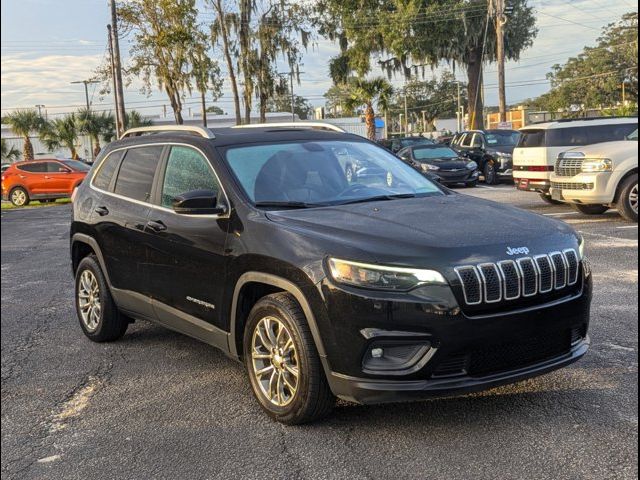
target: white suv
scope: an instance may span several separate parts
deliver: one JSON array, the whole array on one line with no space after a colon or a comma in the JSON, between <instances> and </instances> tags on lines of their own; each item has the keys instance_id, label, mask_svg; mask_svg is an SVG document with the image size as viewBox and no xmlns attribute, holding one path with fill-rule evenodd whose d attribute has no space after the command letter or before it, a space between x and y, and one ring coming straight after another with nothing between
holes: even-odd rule
<instances>
[{"instance_id":1,"label":"white suv","mask_svg":"<svg viewBox=\"0 0 640 480\"><path fill-rule=\"evenodd\" d=\"M558 156L554 172L551 176L551 196L553 200L571 203L579 211L586 214L601 214L615 206L624 218L638 222L638 132L637 130L625 141L602 143L567 151Z\"/></svg>"}]
</instances>

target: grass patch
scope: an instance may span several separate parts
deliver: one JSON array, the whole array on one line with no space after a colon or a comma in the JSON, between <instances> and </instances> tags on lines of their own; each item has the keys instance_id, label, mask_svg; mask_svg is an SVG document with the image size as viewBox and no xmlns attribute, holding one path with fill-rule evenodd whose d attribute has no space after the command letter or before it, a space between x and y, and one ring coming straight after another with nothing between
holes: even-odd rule
<instances>
[{"instance_id":1,"label":"grass patch","mask_svg":"<svg viewBox=\"0 0 640 480\"><path fill-rule=\"evenodd\" d=\"M41 203L37 200L31 201L29 205L24 207L18 207L14 206L11 202L6 201L2 201L0 206L1 210L10 210L29 209L54 206L72 203L70 198L65 198L63 199L59 199L54 202L46 203Z\"/></svg>"}]
</instances>

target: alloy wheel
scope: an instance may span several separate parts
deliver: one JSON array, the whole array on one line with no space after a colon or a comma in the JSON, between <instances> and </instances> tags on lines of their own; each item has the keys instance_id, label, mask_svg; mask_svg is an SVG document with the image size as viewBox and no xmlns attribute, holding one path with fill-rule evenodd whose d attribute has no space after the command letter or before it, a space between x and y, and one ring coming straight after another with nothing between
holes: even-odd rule
<instances>
[{"instance_id":1,"label":"alloy wheel","mask_svg":"<svg viewBox=\"0 0 640 480\"><path fill-rule=\"evenodd\" d=\"M284 407L293 401L297 392L300 373L298 363L298 356L292 336L283 322L271 315L260 320L254 330L251 345L252 364L254 377L263 395L275 406Z\"/></svg>"},{"instance_id":2,"label":"alloy wheel","mask_svg":"<svg viewBox=\"0 0 640 480\"><path fill-rule=\"evenodd\" d=\"M95 331L98 327L100 321L102 305L100 299L100 291L98 282L95 275L89 270L84 270L81 275L78 287L78 303L82 321L86 328L91 332Z\"/></svg>"},{"instance_id":3,"label":"alloy wheel","mask_svg":"<svg viewBox=\"0 0 640 480\"><path fill-rule=\"evenodd\" d=\"M629 194L629 204L631 208L634 212L636 214L638 214L638 184L636 184L631 190Z\"/></svg>"},{"instance_id":4,"label":"alloy wheel","mask_svg":"<svg viewBox=\"0 0 640 480\"><path fill-rule=\"evenodd\" d=\"M12 203L17 206L23 206L26 202L26 194L23 190L19 189L17 189L12 192L11 199Z\"/></svg>"}]
</instances>

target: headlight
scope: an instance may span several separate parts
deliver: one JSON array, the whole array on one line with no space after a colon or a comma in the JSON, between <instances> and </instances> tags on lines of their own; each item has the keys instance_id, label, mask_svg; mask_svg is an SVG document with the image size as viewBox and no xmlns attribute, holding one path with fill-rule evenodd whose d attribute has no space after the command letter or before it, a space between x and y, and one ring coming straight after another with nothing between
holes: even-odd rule
<instances>
[{"instance_id":1,"label":"headlight","mask_svg":"<svg viewBox=\"0 0 640 480\"><path fill-rule=\"evenodd\" d=\"M384 266L354 262L330 258L328 262L331 276L336 282L358 287L382 290L401 291L408 291L422 285L446 285L447 283L444 277L437 271Z\"/></svg>"},{"instance_id":2,"label":"headlight","mask_svg":"<svg viewBox=\"0 0 640 480\"><path fill-rule=\"evenodd\" d=\"M478 168L478 164L474 161L470 161L472 162L467 163L466 167L470 170L475 170Z\"/></svg>"},{"instance_id":3,"label":"headlight","mask_svg":"<svg viewBox=\"0 0 640 480\"><path fill-rule=\"evenodd\" d=\"M436 171L440 170L440 167L437 166L432 164L426 163L422 163L421 166L422 170L425 171Z\"/></svg>"},{"instance_id":4,"label":"headlight","mask_svg":"<svg viewBox=\"0 0 640 480\"><path fill-rule=\"evenodd\" d=\"M607 172L611 172L613 169L612 160L608 159L587 159L582 162L582 173Z\"/></svg>"},{"instance_id":5,"label":"headlight","mask_svg":"<svg viewBox=\"0 0 640 480\"><path fill-rule=\"evenodd\" d=\"M495 156L499 158L508 159L512 159L513 155L508 153L502 152L495 152Z\"/></svg>"}]
</instances>

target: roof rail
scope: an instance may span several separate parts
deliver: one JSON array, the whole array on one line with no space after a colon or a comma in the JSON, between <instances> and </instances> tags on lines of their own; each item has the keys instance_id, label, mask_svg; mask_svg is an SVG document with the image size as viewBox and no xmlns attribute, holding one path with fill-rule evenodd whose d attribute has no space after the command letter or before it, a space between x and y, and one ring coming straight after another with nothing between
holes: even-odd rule
<instances>
[{"instance_id":1,"label":"roof rail","mask_svg":"<svg viewBox=\"0 0 640 480\"><path fill-rule=\"evenodd\" d=\"M133 128L124 132L120 139L139 136L147 134L156 134L176 132L185 133L190 133L195 134L207 139L214 139L215 135L207 128L199 126L185 125L167 125L163 126L153 126Z\"/></svg>"},{"instance_id":2,"label":"roof rail","mask_svg":"<svg viewBox=\"0 0 640 480\"><path fill-rule=\"evenodd\" d=\"M347 133L345 130L338 126L324 122L313 122L301 121L299 122L281 122L240 125L232 128L239 128L237 129L250 128L304 128L335 131L341 133Z\"/></svg>"}]
</instances>

